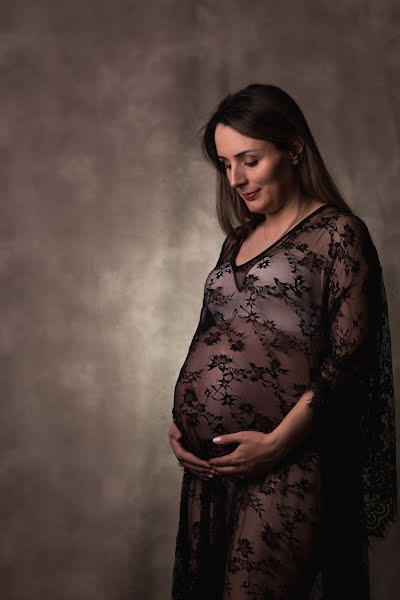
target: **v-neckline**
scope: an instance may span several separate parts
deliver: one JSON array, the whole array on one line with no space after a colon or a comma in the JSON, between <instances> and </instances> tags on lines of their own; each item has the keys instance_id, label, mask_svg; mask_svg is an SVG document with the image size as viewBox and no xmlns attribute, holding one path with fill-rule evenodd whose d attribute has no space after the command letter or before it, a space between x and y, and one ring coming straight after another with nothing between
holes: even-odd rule
<instances>
[{"instance_id":1,"label":"v-neckline","mask_svg":"<svg viewBox=\"0 0 400 600\"><path fill-rule=\"evenodd\" d=\"M323 204L307 215L265 249L250 259L239 265L236 265L236 257L239 251L240 247L244 240L238 240L235 245L231 256L230 265L233 270L238 270L242 268L265 255L280 242L286 237L294 232L309 219L320 212L324 209L336 205L330 204Z\"/></svg>"}]
</instances>

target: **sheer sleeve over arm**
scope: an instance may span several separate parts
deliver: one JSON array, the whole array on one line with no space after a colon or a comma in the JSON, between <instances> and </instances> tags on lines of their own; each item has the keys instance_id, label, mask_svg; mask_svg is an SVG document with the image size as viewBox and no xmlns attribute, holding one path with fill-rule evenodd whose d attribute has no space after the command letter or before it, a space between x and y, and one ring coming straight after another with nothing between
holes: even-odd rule
<instances>
[{"instance_id":1,"label":"sheer sleeve over arm","mask_svg":"<svg viewBox=\"0 0 400 600\"><path fill-rule=\"evenodd\" d=\"M363 528L368 537L383 538L387 527L397 516L396 442L391 342L386 295L381 265L367 227L359 217L345 215L339 221L330 245L331 266L327 272L323 316L326 343L321 361L312 371L310 385L306 388L314 393L308 404L313 412L315 426L324 448L326 465L331 479L329 493L338 503L343 502L343 511L351 493L357 502ZM339 488L343 484L342 495Z\"/></svg>"}]
</instances>

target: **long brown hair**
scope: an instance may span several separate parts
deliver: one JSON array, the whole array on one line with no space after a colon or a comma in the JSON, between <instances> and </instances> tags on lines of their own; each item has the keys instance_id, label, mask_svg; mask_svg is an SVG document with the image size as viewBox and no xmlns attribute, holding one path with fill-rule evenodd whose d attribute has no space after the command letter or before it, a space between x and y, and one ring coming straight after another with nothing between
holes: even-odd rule
<instances>
[{"instance_id":1,"label":"long brown hair","mask_svg":"<svg viewBox=\"0 0 400 600\"><path fill-rule=\"evenodd\" d=\"M302 159L296 167L300 191L305 195L318 198L321 202L332 204L354 213L344 200L325 165L302 111L292 97L276 85L253 83L240 90L225 96L206 124L201 127L198 134L204 130L201 145L204 156L217 170L216 209L218 221L224 233L235 237L245 235L265 218L264 214L251 212L237 191L230 186L224 166L218 158L215 142L215 130L218 123L230 126L241 134L257 139L267 140L280 150L290 150L292 137L301 137L304 143L304 150Z\"/></svg>"}]
</instances>

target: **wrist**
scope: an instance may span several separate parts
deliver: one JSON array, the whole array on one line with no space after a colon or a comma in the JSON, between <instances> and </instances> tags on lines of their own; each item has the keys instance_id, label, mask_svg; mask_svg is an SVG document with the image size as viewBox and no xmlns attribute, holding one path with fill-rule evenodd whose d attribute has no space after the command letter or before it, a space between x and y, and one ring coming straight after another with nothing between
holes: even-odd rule
<instances>
[{"instance_id":1,"label":"wrist","mask_svg":"<svg viewBox=\"0 0 400 600\"><path fill-rule=\"evenodd\" d=\"M288 451L288 449L285 438L281 434L278 427L271 432L265 435L265 441L268 446L270 452L271 452L271 448L278 461L279 460L285 457Z\"/></svg>"}]
</instances>

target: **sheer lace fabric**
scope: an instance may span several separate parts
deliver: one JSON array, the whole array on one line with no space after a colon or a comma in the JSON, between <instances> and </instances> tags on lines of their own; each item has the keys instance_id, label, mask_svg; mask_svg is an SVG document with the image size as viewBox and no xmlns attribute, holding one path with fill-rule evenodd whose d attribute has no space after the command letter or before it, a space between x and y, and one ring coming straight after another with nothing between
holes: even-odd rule
<instances>
[{"instance_id":1,"label":"sheer lace fabric","mask_svg":"<svg viewBox=\"0 0 400 600\"><path fill-rule=\"evenodd\" d=\"M183 435L183 446L204 459L233 451L234 446L218 446L211 441L216 435L243 430L272 432L306 390L312 390L313 397L309 404L315 426L309 439L263 476L238 481L225 477L203 482L188 471L183 474L173 579L172 600L210 597L216 600L329 598L348 597L369 598L368 544L371 538L382 539L397 510L393 381L390 334L385 290L379 258L365 223L360 218L334 206L324 204L267 249L239 267L234 262L242 239L225 238L217 263L206 278L199 322L175 385L173 418Z\"/></svg>"}]
</instances>

